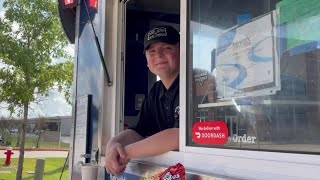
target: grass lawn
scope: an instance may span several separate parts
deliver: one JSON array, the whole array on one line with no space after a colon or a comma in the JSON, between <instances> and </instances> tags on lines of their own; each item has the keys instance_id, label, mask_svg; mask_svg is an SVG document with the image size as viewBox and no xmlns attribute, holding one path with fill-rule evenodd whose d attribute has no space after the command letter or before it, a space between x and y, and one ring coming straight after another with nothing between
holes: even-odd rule
<instances>
[{"instance_id":1,"label":"grass lawn","mask_svg":"<svg viewBox=\"0 0 320 180\"><path fill-rule=\"evenodd\" d=\"M47 180L59 180L61 172L63 168L66 159L64 158L46 158L45 165L45 172L44 179ZM18 165L18 160L17 158L13 159L10 166L9 167L5 165L5 159L0 157L0 180L15 180L16 178L16 173ZM33 180L34 178L33 174L27 174L26 171L35 171L36 159L26 158L24 160L23 176L23 180ZM62 180L67 180L68 178L68 172L69 174L68 168L66 168L63 173ZM11 171L11 173L2 173L1 171Z\"/></svg>"}]
</instances>

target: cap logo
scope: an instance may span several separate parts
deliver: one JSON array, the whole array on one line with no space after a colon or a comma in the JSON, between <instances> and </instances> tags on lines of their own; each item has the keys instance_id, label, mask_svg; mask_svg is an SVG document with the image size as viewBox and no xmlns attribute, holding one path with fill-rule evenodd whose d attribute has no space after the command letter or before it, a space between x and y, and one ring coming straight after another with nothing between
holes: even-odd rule
<instances>
[{"instance_id":1,"label":"cap logo","mask_svg":"<svg viewBox=\"0 0 320 180\"><path fill-rule=\"evenodd\" d=\"M155 28L148 33L148 41L154 38L159 37L167 36L167 33L166 28L162 27L157 27L159 28Z\"/></svg>"}]
</instances>

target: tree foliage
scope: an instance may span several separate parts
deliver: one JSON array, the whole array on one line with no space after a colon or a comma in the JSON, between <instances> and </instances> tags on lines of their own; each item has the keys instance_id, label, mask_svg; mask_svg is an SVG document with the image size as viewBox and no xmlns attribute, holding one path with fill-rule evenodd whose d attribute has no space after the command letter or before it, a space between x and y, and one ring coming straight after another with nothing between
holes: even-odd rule
<instances>
[{"instance_id":1,"label":"tree foliage","mask_svg":"<svg viewBox=\"0 0 320 180\"><path fill-rule=\"evenodd\" d=\"M0 102L5 102L9 105L9 109L12 114L16 108L34 101L40 96L48 96L48 90L54 87L58 87L60 91L64 92L69 103L70 101L70 90L73 80L73 64L70 60L63 63L53 63L53 60L62 58L71 60L71 56L67 54L64 49L68 43L62 30L59 19L56 1L50 0L7 0L2 4L6 10L4 19L0 19L0 62L6 65L0 69Z\"/></svg>"},{"instance_id":2,"label":"tree foliage","mask_svg":"<svg viewBox=\"0 0 320 180\"><path fill-rule=\"evenodd\" d=\"M6 10L4 19L0 19L0 63L5 66L0 66L0 103L4 102L8 104L8 110L13 114L16 108L20 108L23 118L21 129L19 162L16 179L22 179L22 175L24 155L24 149L26 130L26 126L30 103L36 101L38 97L48 96L49 90L54 87L58 87L59 92L64 92L69 103L70 101L70 91L73 80L73 63L70 61L71 57L63 50L67 45L67 41L62 29L59 21L57 0L5 0L3 6ZM53 61L61 58L70 59L62 63L55 63Z\"/></svg>"}]
</instances>

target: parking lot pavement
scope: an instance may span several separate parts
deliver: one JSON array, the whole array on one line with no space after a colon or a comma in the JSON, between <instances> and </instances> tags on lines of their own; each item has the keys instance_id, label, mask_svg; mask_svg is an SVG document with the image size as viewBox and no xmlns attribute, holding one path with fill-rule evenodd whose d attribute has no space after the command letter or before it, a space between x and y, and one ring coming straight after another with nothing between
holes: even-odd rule
<instances>
[{"instance_id":1,"label":"parking lot pavement","mask_svg":"<svg viewBox=\"0 0 320 180\"><path fill-rule=\"evenodd\" d=\"M66 158L68 154L68 151L25 151L24 156L24 158ZM13 150L13 154L12 158L19 158L19 150ZM3 150L0 150L0 158L4 158L7 156L3 153L7 151Z\"/></svg>"}]
</instances>

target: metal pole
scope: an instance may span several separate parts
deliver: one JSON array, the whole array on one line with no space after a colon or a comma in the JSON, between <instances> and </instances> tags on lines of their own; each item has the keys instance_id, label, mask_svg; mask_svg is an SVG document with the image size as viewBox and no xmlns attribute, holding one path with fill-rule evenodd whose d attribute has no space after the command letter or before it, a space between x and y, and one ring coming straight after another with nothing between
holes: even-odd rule
<instances>
[{"instance_id":1,"label":"metal pole","mask_svg":"<svg viewBox=\"0 0 320 180\"><path fill-rule=\"evenodd\" d=\"M63 173L67 164L67 162L69 158L70 149L69 148L67 158L66 159L61 173L60 176L59 180L61 180Z\"/></svg>"}]
</instances>

